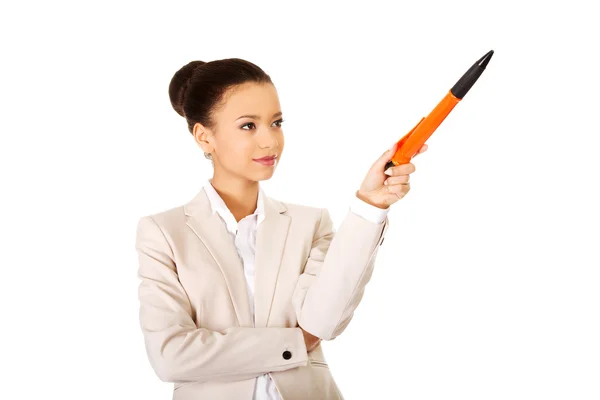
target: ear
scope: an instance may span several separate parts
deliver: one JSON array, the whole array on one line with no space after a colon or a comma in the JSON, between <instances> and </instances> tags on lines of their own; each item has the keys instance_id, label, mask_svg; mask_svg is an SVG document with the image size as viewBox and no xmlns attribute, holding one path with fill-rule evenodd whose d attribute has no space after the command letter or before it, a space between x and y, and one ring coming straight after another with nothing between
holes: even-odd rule
<instances>
[{"instance_id":1,"label":"ear","mask_svg":"<svg viewBox=\"0 0 600 400\"><path fill-rule=\"evenodd\" d=\"M202 150L207 153L211 153L214 151L214 147L212 143L210 130L206 129L203 125L199 123L195 123L193 130L193 134L195 141Z\"/></svg>"}]
</instances>

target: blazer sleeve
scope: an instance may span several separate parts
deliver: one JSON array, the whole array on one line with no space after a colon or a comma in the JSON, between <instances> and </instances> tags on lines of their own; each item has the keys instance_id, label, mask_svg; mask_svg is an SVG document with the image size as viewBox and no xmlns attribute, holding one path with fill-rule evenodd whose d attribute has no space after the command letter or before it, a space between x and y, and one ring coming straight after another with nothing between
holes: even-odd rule
<instances>
[{"instance_id":1,"label":"blazer sleeve","mask_svg":"<svg viewBox=\"0 0 600 400\"><path fill-rule=\"evenodd\" d=\"M332 340L341 334L346 328L363 296L366 285L372 276L376 255L389 225L388 216L380 223L375 223L349 210L337 232L333 229L333 223L327 208L322 208L321 217L307 261L297 283L292 299L299 325L308 332L324 340Z\"/></svg>"},{"instance_id":2,"label":"blazer sleeve","mask_svg":"<svg viewBox=\"0 0 600 400\"><path fill-rule=\"evenodd\" d=\"M198 328L192 318L192 309L187 295L178 278L172 249L159 226L151 216L145 216L138 221L135 245L139 260L138 276L141 280L138 292L140 305L139 316L147 354L152 367L160 379L167 382L205 381L212 380L230 381L248 379L273 371L281 371L307 364L307 351L301 328L260 327L231 327L221 332Z\"/></svg>"}]
</instances>

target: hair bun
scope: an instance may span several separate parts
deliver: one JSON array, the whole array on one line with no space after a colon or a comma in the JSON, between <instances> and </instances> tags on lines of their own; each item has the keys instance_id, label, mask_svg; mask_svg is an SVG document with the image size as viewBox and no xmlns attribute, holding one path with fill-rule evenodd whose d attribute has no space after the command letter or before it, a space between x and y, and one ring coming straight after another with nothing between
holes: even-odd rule
<instances>
[{"instance_id":1,"label":"hair bun","mask_svg":"<svg viewBox=\"0 0 600 400\"><path fill-rule=\"evenodd\" d=\"M185 117L184 106L187 90L189 83L197 68L205 64L203 61L192 61L179 69L172 78L169 85L169 94L171 105L177 113L183 117Z\"/></svg>"}]
</instances>

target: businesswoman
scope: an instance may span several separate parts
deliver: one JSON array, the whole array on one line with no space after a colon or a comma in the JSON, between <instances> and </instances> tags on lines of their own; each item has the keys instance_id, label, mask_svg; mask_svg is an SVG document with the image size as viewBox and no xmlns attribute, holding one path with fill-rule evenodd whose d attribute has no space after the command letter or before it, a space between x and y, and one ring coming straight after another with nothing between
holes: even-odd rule
<instances>
[{"instance_id":1,"label":"businesswoman","mask_svg":"<svg viewBox=\"0 0 600 400\"><path fill-rule=\"evenodd\" d=\"M173 400L207 399L268 400L344 399L328 367L320 340L332 340L343 332L350 321L373 271L375 258L388 226L387 210L409 192L409 176L415 169L412 163L393 167L384 174L384 167L394 153L395 145L376 160L366 175L340 227L335 232L329 210L280 201L266 195L258 183L272 177L284 151L283 117L276 89L268 75L253 63L235 58L207 62L191 61L175 73L169 85L169 95L174 110L184 118L195 142L212 162L214 173L193 198L180 206L141 217L138 222L135 244L139 259L139 279L140 323L150 364L161 380L174 383Z\"/></svg>"}]
</instances>

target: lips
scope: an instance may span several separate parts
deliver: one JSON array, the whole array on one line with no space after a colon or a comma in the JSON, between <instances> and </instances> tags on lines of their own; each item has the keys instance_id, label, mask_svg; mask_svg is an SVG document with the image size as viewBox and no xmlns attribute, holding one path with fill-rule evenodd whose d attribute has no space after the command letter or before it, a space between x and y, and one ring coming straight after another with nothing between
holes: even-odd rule
<instances>
[{"instance_id":1,"label":"lips","mask_svg":"<svg viewBox=\"0 0 600 400\"><path fill-rule=\"evenodd\" d=\"M272 156L269 156L257 159L253 159L256 161L262 161L266 162L274 160L274 159L278 157L276 155Z\"/></svg>"}]
</instances>

